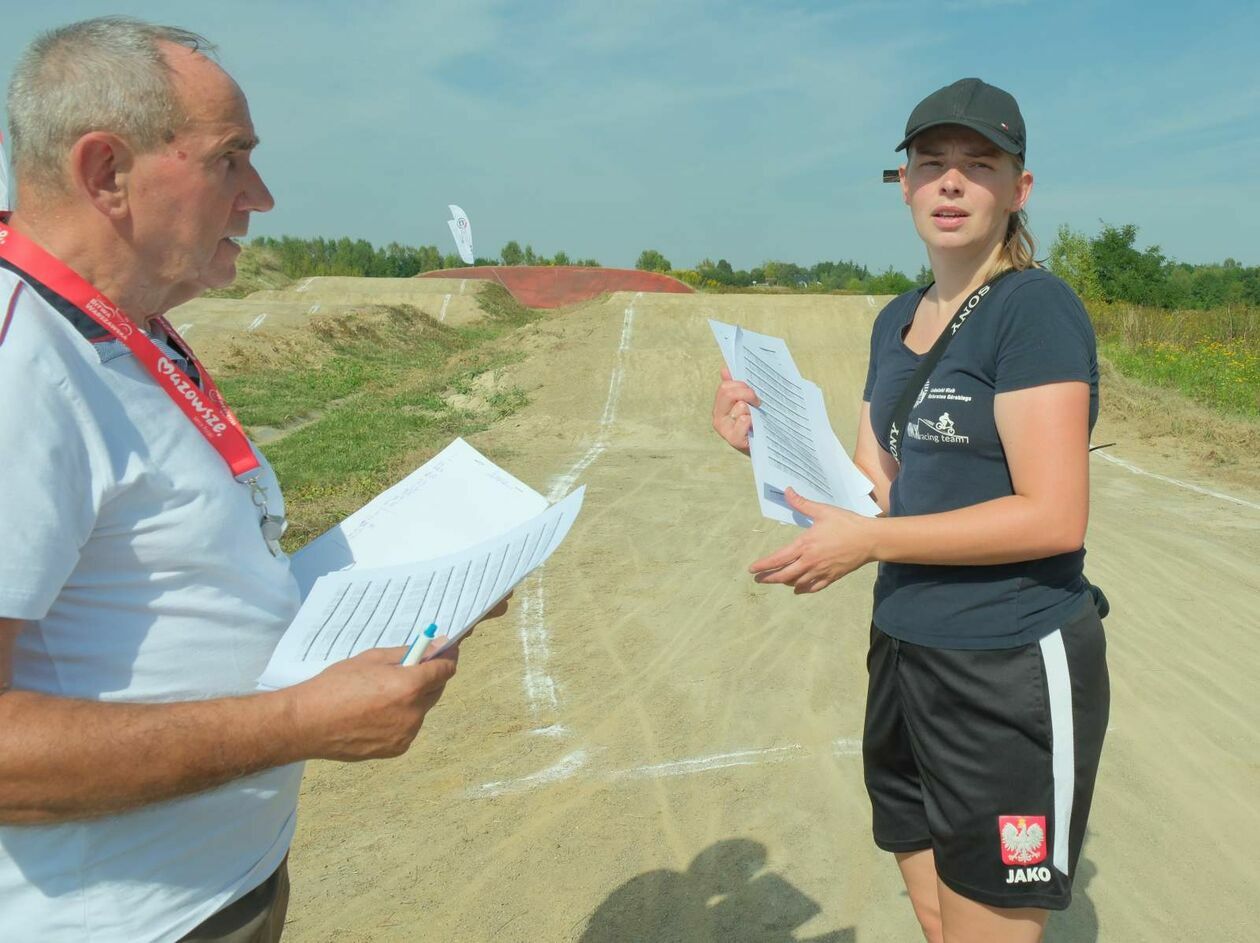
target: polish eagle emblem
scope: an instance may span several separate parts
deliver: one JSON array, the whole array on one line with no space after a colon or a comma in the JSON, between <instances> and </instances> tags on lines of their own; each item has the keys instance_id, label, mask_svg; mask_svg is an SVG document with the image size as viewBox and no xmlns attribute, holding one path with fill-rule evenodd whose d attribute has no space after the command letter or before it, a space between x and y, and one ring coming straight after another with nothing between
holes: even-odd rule
<instances>
[{"instance_id":1,"label":"polish eagle emblem","mask_svg":"<svg viewBox=\"0 0 1260 943\"><path fill-rule=\"evenodd\" d=\"M1045 841L1046 837L1044 817L1011 816L1001 818L999 825L1001 838L1003 863L1014 865L1028 865L1037 863L1045 859Z\"/></svg>"}]
</instances>

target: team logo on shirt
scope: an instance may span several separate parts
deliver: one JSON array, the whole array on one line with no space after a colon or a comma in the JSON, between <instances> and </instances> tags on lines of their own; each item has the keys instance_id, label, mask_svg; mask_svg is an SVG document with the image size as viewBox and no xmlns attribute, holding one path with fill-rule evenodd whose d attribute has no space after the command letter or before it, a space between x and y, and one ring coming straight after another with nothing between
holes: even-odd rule
<instances>
[{"instance_id":1,"label":"team logo on shirt","mask_svg":"<svg viewBox=\"0 0 1260 943\"><path fill-rule=\"evenodd\" d=\"M1033 865L1044 861L1046 857L1046 820L1044 816L998 816L998 826L1000 835L1002 862L1007 865Z\"/></svg>"},{"instance_id":2,"label":"team logo on shirt","mask_svg":"<svg viewBox=\"0 0 1260 943\"><path fill-rule=\"evenodd\" d=\"M930 385L930 377L924 384L911 409L916 408L924 401L928 394Z\"/></svg>"},{"instance_id":3,"label":"team logo on shirt","mask_svg":"<svg viewBox=\"0 0 1260 943\"><path fill-rule=\"evenodd\" d=\"M907 432L910 437L918 440L938 443L955 444L969 444L969 436L963 435L958 432L954 421L948 412L944 412L936 421L925 418L920 418L908 426Z\"/></svg>"}]
</instances>

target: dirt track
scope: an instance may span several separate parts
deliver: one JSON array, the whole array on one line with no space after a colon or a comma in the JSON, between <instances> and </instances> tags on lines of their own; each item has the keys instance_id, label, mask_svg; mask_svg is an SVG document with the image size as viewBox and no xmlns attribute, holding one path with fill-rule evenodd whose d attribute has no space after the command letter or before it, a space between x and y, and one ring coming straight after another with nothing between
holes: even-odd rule
<instances>
[{"instance_id":1,"label":"dirt track","mask_svg":"<svg viewBox=\"0 0 1260 943\"><path fill-rule=\"evenodd\" d=\"M543 493L585 481L588 502L575 531L542 576L519 589L510 616L483 627L465 647L459 675L406 758L385 763L309 766L291 861L294 889L286 940L307 941L911 941L920 938L892 861L872 846L859 754L870 587L869 567L813 598L751 583L744 566L792 533L759 517L747 464L708 432L708 414L719 358L704 319L709 315L787 337L803 372L827 389L830 415L843 440L851 443L875 306L864 298L622 295L529 326L520 337L528 357L506 377L529 392L531 405L473 441ZM1189 481L1249 503L1240 505L1094 458L1089 573L1111 596L1112 725L1072 911L1052 919L1047 939L1076 943L1255 939L1260 869L1252 835L1260 786L1260 718L1253 677L1260 653L1255 606L1260 596L1260 495L1228 482ZM1120 442L1110 453L1148 471L1187 480L1178 458L1151 454L1121 426L1102 426L1095 440Z\"/></svg>"}]
</instances>

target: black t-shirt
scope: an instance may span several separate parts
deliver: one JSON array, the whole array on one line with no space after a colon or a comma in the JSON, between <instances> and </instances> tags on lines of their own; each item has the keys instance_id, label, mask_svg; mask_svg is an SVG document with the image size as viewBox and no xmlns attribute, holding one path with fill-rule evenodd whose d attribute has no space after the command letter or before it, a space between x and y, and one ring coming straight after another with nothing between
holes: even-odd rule
<instances>
[{"instance_id":1,"label":"black t-shirt","mask_svg":"<svg viewBox=\"0 0 1260 943\"><path fill-rule=\"evenodd\" d=\"M1042 269L1013 273L998 281L951 342L913 406L901 442L902 463L890 494L890 516L927 515L976 504L1014 494L993 411L995 394L1057 382L1082 380L1090 385L1090 429L1095 423L1098 405L1098 372L1094 331L1080 300L1064 282ZM984 566L881 564L875 587L874 622L885 634L913 643L944 648L991 649L1013 647L1037 640L1058 628L1087 599L1082 570L1085 550L1024 562ZM892 412L923 357L906 348L902 338L926 289L917 289L893 299L878 316L872 334L869 370L864 394L878 441L885 450Z\"/></svg>"}]
</instances>

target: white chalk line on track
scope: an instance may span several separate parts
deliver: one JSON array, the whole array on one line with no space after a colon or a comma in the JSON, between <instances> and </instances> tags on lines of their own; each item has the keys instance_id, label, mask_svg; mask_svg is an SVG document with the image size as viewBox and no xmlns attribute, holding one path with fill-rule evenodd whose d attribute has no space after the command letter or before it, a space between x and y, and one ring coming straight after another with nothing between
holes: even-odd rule
<instances>
[{"instance_id":1,"label":"white chalk line on track","mask_svg":"<svg viewBox=\"0 0 1260 943\"><path fill-rule=\"evenodd\" d=\"M519 632L523 653L524 670L523 683L531 712L536 717L544 710L556 711L560 705L556 685L548 672L550 656L549 639L545 623L545 597L543 589L543 574L541 570L528 581L521 598ZM634 318L634 302L643 296L639 291L624 312L622 331L604 408L595 441L577 462L554 480L547 496L551 503L568 493L582 473L607 449L625 372L625 357L630 347Z\"/></svg>"},{"instance_id":2,"label":"white chalk line on track","mask_svg":"<svg viewBox=\"0 0 1260 943\"><path fill-rule=\"evenodd\" d=\"M544 727L538 728L528 731L529 735L560 738L569 735L569 728L561 724L555 724Z\"/></svg>"},{"instance_id":3,"label":"white chalk line on track","mask_svg":"<svg viewBox=\"0 0 1260 943\"><path fill-rule=\"evenodd\" d=\"M591 755L590 751L580 749L567 754L555 763L537 772L517 779L488 782L468 790L468 798L490 798L529 791L575 778L584 773L593 778L612 783L688 776L735 768L761 766L808 759L814 752L799 743L782 746L734 751L603 772L589 771ZM831 753L838 757L861 756L861 740L852 738L840 738L832 743Z\"/></svg>"},{"instance_id":4,"label":"white chalk line on track","mask_svg":"<svg viewBox=\"0 0 1260 943\"><path fill-rule=\"evenodd\" d=\"M265 321L267 316L266 312L260 314L250 323L246 329L248 331L254 331L261 327Z\"/></svg>"},{"instance_id":5,"label":"white chalk line on track","mask_svg":"<svg viewBox=\"0 0 1260 943\"><path fill-rule=\"evenodd\" d=\"M554 501L568 493L582 473L607 449L609 442L609 432L615 419L621 386L624 378L625 356L630 347L634 316L633 302L625 311L622 332L616 362L610 378L610 384L603 413L599 422L599 433L596 440L584 455L568 471L555 480L548 495L548 500ZM635 300L641 297L642 292L635 294Z\"/></svg>"},{"instance_id":6,"label":"white chalk line on track","mask_svg":"<svg viewBox=\"0 0 1260 943\"><path fill-rule=\"evenodd\" d=\"M309 277L295 290L300 293L307 291L313 278L314 277Z\"/></svg>"},{"instance_id":7,"label":"white chalk line on track","mask_svg":"<svg viewBox=\"0 0 1260 943\"><path fill-rule=\"evenodd\" d=\"M461 282L459 292L461 296L464 292L465 286L467 279L461 279Z\"/></svg>"},{"instance_id":8,"label":"white chalk line on track","mask_svg":"<svg viewBox=\"0 0 1260 943\"><path fill-rule=\"evenodd\" d=\"M315 302L308 311L308 314L314 314L318 312L320 308L320 304Z\"/></svg>"},{"instance_id":9,"label":"white chalk line on track","mask_svg":"<svg viewBox=\"0 0 1260 943\"><path fill-rule=\"evenodd\" d=\"M186 323L181 325L176 329L178 334L182 336L186 335L193 329L194 325L191 323Z\"/></svg>"},{"instance_id":10,"label":"white chalk line on track","mask_svg":"<svg viewBox=\"0 0 1260 943\"><path fill-rule=\"evenodd\" d=\"M553 765L528 776L514 780L492 782L483 784L470 791L470 797L483 798L491 798L511 793L522 792L569 779L578 773L587 764L587 751L577 750L563 757Z\"/></svg>"},{"instance_id":11,"label":"white chalk line on track","mask_svg":"<svg viewBox=\"0 0 1260 943\"><path fill-rule=\"evenodd\" d=\"M1260 505L1249 501L1156 473L1147 471L1127 461L1100 451L1093 454L1107 461L1123 468L1135 474L1146 476L1184 489L1260 511Z\"/></svg>"},{"instance_id":12,"label":"white chalk line on track","mask_svg":"<svg viewBox=\"0 0 1260 943\"><path fill-rule=\"evenodd\" d=\"M522 595L520 610L520 637L523 653L524 670L523 683L531 711L536 717L543 709L558 710L559 701L555 683L547 670L550 654L548 633L545 628L544 596L542 590L542 576L541 572L530 579L528 587Z\"/></svg>"},{"instance_id":13,"label":"white chalk line on track","mask_svg":"<svg viewBox=\"0 0 1260 943\"><path fill-rule=\"evenodd\" d=\"M788 746L738 751L727 753L642 766L616 772L608 777L614 780L649 779L681 776L735 767L763 765L803 756L804 748L796 743Z\"/></svg>"},{"instance_id":14,"label":"white chalk line on track","mask_svg":"<svg viewBox=\"0 0 1260 943\"><path fill-rule=\"evenodd\" d=\"M448 306L451 299L452 295L448 293L444 297L439 316L439 322L444 322Z\"/></svg>"}]
</instances>

